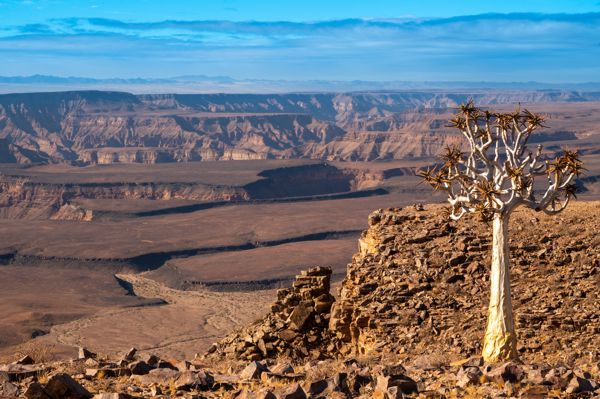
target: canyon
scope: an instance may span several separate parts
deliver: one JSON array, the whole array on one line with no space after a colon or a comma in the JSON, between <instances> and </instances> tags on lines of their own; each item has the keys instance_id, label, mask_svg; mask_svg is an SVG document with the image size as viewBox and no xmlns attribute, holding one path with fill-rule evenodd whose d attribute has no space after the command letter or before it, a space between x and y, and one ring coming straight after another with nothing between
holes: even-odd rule
<instances>
[{"instance_id":1,"label":"canyon","mask_svg":"<svg viewBox=\"0 0 600 399\"><path fill-rule=\"evenodd\" d=\"M560 223L576 223L587 213L595 217L600 190L600 93L567 91L476 91L471 92L307 93L267 95L136 95L112 92L74 92L0 95L0 293L0 363L15 360L15 354L29 354L57 360L75 358L79 345L112 357L136 346L140 356L155 354L165 359L189 359L210 349L216 341L219 355L236 352L242 346L248 362L260 353L259 343L238 334L258 319L287 324L287 318L272 315L274 308L292 312L286 295L305 295L299 281L326 278L336 302L329 316L330 297L314 299L343 334L336 338L327 334L324 319L313 320L327 341L310 347L324 354L331 343L339 353L361 355L399 340L415 353L405 354L410 361L420 358L423 344L439 332L444 339L435 344L436 351L451 354L452 360L474 354L483 313L478 311L484 296L482 282L472 276L486 276L484 252L468 244L469 261L447 267L452 246L476 242L470 229L459 223L458 232L407 245L425 230L442 229L441 207L433 204L445 199L422 184L415 172L439 163L436 156L445 145L463 144L447 123L457 105L471 97L484 106L504 111L520 106L546 115L546 128L532 138L532 147L543 143L546 160L568 147L579 151L586 169L577 182L581 203L557 219L544 219L523 211L512 227L521 241L537 225L566 242L573 236L595 249L594 226L591 220L583 233L560 228ZM533 256L526 248L517 248L517 271L541 284L549 269L534 271L527 264L546 261L548 267L571 257L562 267L574 275L577 259L589 259L583 248L563 255L546 243L536 251L546 250L548 255ZM594 332L598 322L588 312L595 270L572 288L551 282L564 298L583 291L588 299L579 301ZM467 326L464 342L454 336L457 306L466 310L477 325ZM585 346L575 335L590 332L577 320L562 337ZM440 286L419 291L424 282L415 279L415 264ZM277 347L296 357L302 337L298 336ZM535 346L531 333L539 319L518 319L527 327L526 348ZM541 308L548 302L550 290L528 300ZM393 325L390 310L399 307L402 323ZM373 279L392 296L381 295L369 282ZM473 292L478 304L467 306L467 293ZM427 262L420 260L423 250L435 254ZM382 316L372 324L365 311ZM457 298L454 302L439 293L449 291ZM365 300L378 304L360 310ZM395 284L389 272L406 282ZM294 279L303 270L315 274ZM460 343L460 350L448 349L452 342ZM518 292L526 291L525 282L518 282ZM543 347L551 351L554 347L544 340ZM550 318L543 325L554 331ZM392 337L379 343L379 335ZM404 222L385 222L400 217Z\"/></svg>"},{"instance_id":2,"label":"canyon","mask_svg":"<svg viewBox=\"0 0 600 399\"><path fill-rule=\"evenodd\" d=\"M598 121L600 93L552 90L526 91L474 90L467 92L411 91L388 92L257 94L172 94L140 95L118 92L89 91L9 94L0 95L0 162L25 164L58 163L81 165L123 163L156 163L193 161L291 159L301 158L334 161L361 161L427 158L436 155L445 145L460 143L461 139L446 125L453 108L471 98L482 106L492 106L499 109L513 108L518 104L546 113L552 120L550 128L539 134L538 141L583 141L582 150L596 151L594 128ZM577 126L572 125L573 118L577 118Z\"/></svg>"}]
</instances>

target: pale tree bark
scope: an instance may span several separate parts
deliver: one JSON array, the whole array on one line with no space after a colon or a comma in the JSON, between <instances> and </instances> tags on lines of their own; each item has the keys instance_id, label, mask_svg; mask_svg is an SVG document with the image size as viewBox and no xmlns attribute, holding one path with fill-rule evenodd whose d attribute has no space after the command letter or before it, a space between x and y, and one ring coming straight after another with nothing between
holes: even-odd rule
<instances>
[{"instance_id":1,"label":"pale tree bark","mask_svg":"<svg viewBox=\"0 0 600 399\"><path fill-rule=\"evenodd\" d=\"M566 150L552 161L543 157L541 144L535 151L529 151L527 145L530 135L542 125L544 118L525 110L512 113L495 113L479 109L471 101L460 106L460 111L451 122L451 126L458 128L465 138L468 149L467 154L459 147L447 147L441 157L444 163L418 173L436 190L447 191L450 205L448 213L451 220L459 220L467 213L477 213L484 222L492 222L493 233L492 260L490 279L490 301L487 328L483 343L483 358L489 362L497 362L517 358L516 336L511 304L508 232L508 222L512 211L519 206L524 206L553 215L564 210L577 190L574 180L584 168L577 152ZM537 176L544 176L549 186L540 198L535 198L534 181Z\"/></svg>"},{"instance_id":2,"label":"pale tree bark","mask_svg":"<svg viewBox=\"0 0 600 399\"><path fill-rule=\"evenodd\" d=\"M482 356L486 362L494 362L518 358L517 347L517 342L512 311L510 280L510 265L508 235L508 215L495 215L492 227L493 232L492 261L490 279L490 300L488 312L488 320L486 332L484 338Z\"/></svg>"}]
</instances>

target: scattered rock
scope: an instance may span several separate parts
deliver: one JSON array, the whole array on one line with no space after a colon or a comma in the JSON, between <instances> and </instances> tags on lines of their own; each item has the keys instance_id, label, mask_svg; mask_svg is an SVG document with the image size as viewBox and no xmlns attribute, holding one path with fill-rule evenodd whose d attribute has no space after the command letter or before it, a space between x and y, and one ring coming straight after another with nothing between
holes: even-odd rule
<instances>
[{"instance_id":1,"label":"scattered rock","mask_svg":"<svg viewBox=\"0 0 600 399\"><path fill-rule=\"evenodd\" d=\"M257 361L252 361L240 374L240 378L248 380L256 379L260 379L262 373L270 370L262 363Z\"/></svg>"},{"instance_id":2,"label":"scattered rock","mask_svg":"<svg viewBox=\"0 0 600 399\"><path fill-rule=\"evenodd\" d=\"M160 361L160 360L156 355L152 354L145 354L140 357L140 360L142 360L148 364L149 365L156 367Z\"/></svg>"},{"instance_id":3,"label":"scattered rock","mask_svg":"<svg viewBox=\"0 0 600 399\"><path fill-rule=\"evenodd\" d=\"M97 356L98 355L90 351L83 347L79 347L78 352L78 359L83 360L83 359L96 358Z\"/></svg>"},{"instance_id":4,"label":"scattered rock","mask_svg":"<svg viewBox=\"0 0 600 399\"><path fill-rule=\"evenodd\" d=\"M133 399L134 397L128 394L122 393L101 393L93 396L93 399Z\"/></svg>"},{"instance_id":5,"label":"scattered rock","mask_svg":"<svg viewBox=\"0 0 600 399\"><path fill-rule=\"evenodd\" d=\"M395 375L381 375L377 377L377 384L375 389L374 398L386 398L386 396L392 398L402 398L402 395L409 394L418 393L418 386L416 382L407 376L402 374L397 374Z\"/></svg>"},{"instance_id":6,"label":"scattered rock","mask_svg":"<svg viewBox=\"0 0 600 399\"><path fill-rule=\"evenodd\" d=\"M276 395L277 399L307 399L307 395L300 385L296 383L290 386L279 391Z\"/></svg>"},{"instance_id":7,"label":"scattered rock","mask_svg":"<svg viewBox=\"0 0 600 399\"><path fill-rule=\"evenodd\" d=\"M523 380L525 376L523 369L520 365L512 362L508 362L501 365L493 366L488 366L485 372L485 376L487 380L497 382L495 383L503 384L506 382L514 383L519 382Z\"/></svg>"},{"instance_id":8,"label":"scattered rock","mask_svg":"<svg viewBox=\"0 0 600 399\"><path fill-rule=\"evenodd\" d=\"M463 388L469 385L475 385L480 383L480 378L483 374L478 367L461 367L456 377L457 380L456 385Z\"/></svg>"},{"instance_id":9,"label":"scattered rock","mask_svg":"<svg viewBox=\"0 0 600 399\"><path fill-rule=\"evenodd\" d=\"M290 325L294 330L298 331L302 331L306 325L313 311L314 303L313 301L304 301L296 306L293 310L289 318Z\"/></svg>"},{"instance_id":10,"label":"scattered rock","mask_svg":"<svg viewBox=\"0 0 600 399\"><path fill-rule=\"evenodd\" d=\"M277 290L277 300L271 307L271 311L266 317L243 330L230 335L212 346L209 352L205 354L203 358L221 358L225 357L252 361L282 355L292 359L321 358L324 353L323 349L327 346L332 336L328 328L331 310L334 299L330 292L331 268L317 267L305 271L297 276L291 288Z\"/></svg>"},{"instance_id":11,"label":"scattered rock","mask_svg":"<svg viewBox=\"0 0 600 399\"><path fill-rule=\"evenodd\" d=\"M26 365L36 364L35 363L35 361L29 355L25 355L16 361L15 364Z\"/></svg>"},{"instance_id":12,"label":"scattered rock","mask_svg":"<svg viewBox=\"0 0 600 399\"><path fill-rule=\"evenodd\" d=\"M86 389L66 374L56 374L50 378L44 387L45 392L52 398L59 399L59 398L66 399L85 399L93 397Z\"/></svg>"},{"instance_id":13,"label":"scattered rock","mask_svg":"<svg viewBox=\"0 0 600 399\"><path fill-rule=\"evenodd\" d=\"M132 374L137 375L142 375L147 374L154 368L145 362L141 360L140 361L136 361L129 364L128 367Z\"/></svg>"},{"instance_id":14,"label":"scattered rock","mask_svg":"<svg viewBox=\"0 0 600 399\"><path fill-rule=\"evenodd\" d=\"M25 397L29 399L54 399L49 395L41 384L36 382L32 382L34 383L30 384L24 394Z\"/></svg>"},{"instance_id":15,"label":"scattered rock","mask_svg":"<svg viewBox=\"0 0 600 399\"><path fill-rule=\"evenodd\" d=\"M202 371L198 372L190 371L185 371L180 373L176 380L174 382L174 386L178 389L188 390L193 388L203 390L211 388L214 382L213 377L209 374Z\"/></svg>"},{"instance_id":16,"label":"scattered rock","mask_svg":"<svg viewBox=\"0 0 600 399\"><path fill-rule=\"evenodd\" d=\"M598 389L600 385L594 381L576 376L574 376L571 380L566 388L566 392L569 393L592 392Z\"/></svg>"},{"instance_id":17,"label":"scattered rock","mask_svg":"<svg viewBox=\"0 0 600 399\"><path fill-rule=\"evenodd\" d=\"M130 349L124 354L123 359L123 360L130 361L134 360L137 352L137 349L133 347Z\"/></svg>"},{"instance_id":18,"label":"scattered rock","mask_svg":"<svg viewBox=\"0 0 600 399\"><path fill-rule=\"evenodd\" d=\"M290 363L286 362L282 362L270 368L269 371L276 374L287 374L294 373L294 369Z\"/></svg>"},{"instance_id":19,"label":"scattered rock","mask_svg":"<svg viewBox=\"0 0 600 399\"><path fill-rule=\"evenodd\" d=\"M19 387L9 382L0 382L0 397L17 397L19 392Z\"/></svg>"},{"instance_id":20,"label":"scattered rock","mask_svg":"<svg viewBox=\"0 0 600 399\"><path fill-rule=\"evenodd\" d=\"M168 385L172 381L176 380L179 376L181 372L167 368L159 368L151 370L148 374L143 375L139 375L133 376L138 380L140 384L147 385L157 384L162 385Z\"/></svg>"}]
</instances>

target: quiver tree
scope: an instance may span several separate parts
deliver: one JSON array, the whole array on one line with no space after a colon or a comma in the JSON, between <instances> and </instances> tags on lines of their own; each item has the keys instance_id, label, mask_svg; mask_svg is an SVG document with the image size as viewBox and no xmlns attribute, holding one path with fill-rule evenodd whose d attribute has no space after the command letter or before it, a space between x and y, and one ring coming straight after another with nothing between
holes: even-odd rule
<instances>
[{"instance_id":1,"label":"quiver tree","mask_svg":"<svg viewBox=\"0 0 600 399\"><path fill-rule=\"evenodd\" d=\"M510 289L508 224L511 213L516 207L523 205L550 215L556 214L563 210L576 192L574 180L583 169L577 152L565 150L564 154L551 161L542 159L542 146L538 145L534 152L528 150L527 144L531 134L543 125L544 118L526 110L509 113L494 113L476 108L471 101L461 106L450 126L459 129L466 140L468 150L464 153L460 147L447 147L441 157L443 164L418 173L435 189L446 191L450 205L449 214L451 219L458 220L467 213L477 213L483 221L492 224L493 239L490 283L491 287L488 320L484 339L482 356L488 363L517 358L516 335L512 312ZM547 181L548 186L536 193L536 180L538 176Z\"/></svg>"}]
</instances>

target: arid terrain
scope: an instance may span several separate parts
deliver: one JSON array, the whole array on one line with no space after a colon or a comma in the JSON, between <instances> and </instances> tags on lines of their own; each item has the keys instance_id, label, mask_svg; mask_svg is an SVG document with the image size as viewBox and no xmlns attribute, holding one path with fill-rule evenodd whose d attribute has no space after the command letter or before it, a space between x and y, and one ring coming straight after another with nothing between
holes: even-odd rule
<instances>
[{"instance_id":1,"label":"arid terrain","mask_svg":"<svg viewBox=\"0 0 600 399\"><path fill-rule=\"evenodd\" d=\"M337 280L343 277L345 265L356 247L356 240L370 210L392 203L399 205L429 199L426 187L415 188L417 181L406 161L372 166L366 163L328 165L312 161L231 161L148 165L112 165L81 167L54 165L27 167L5 165L2 171L14 181L26 180L25 186L7 188L0 223L2 266L3 314L12 315L2 319L2 344L4 348L38 335L54 336L56 329L77 329L88 322L77 322L60 327L54 325L90 317L101 311L107 313L96 327L98 345L102 346L105 331L102 326L112 326L111 318L122 318L122 312L113 309L127 308L128 333L120 333L121 344L111 339L113 351L123 350L139 339L131 334L164 319L166 307L154 302L147 303L128 294L126 284L114 277L116 273L144 273L145 278L168 289L212 293L207 295L191 293L191 300L173 304L174 309L186 302L196 314L190 321L191 332L204 336L199 329L206 317L192 309L220 307L224 301L206 302L217 295L250 295L253 299L238 301L241 308L220 320L220 335L257 316L273 298L275 288L287 283L300 270L315 263L333 266ZM173 335L173 324L167 323L164 333L153 332L152 348ZM82 329L72 344L85 341L91 347L94 334ZM181 353L189 354L208 346L208 341L201 345L190 342ZM163 350L181 350L177 342ZM151 297L167 301L160 292ZM233 198L225 196L232 191L240 194ZM197 192L210 193L203 197L196 197ZM174 198L173 190L180 192L180 198ZM45 285L52 289L39 291ZM66 306L72 300L75 306Z\"/></svg>"},{"instance_id":2,"label":"arid terrain","mask_svg":"<svg viewBox=\"0 0 600 399\"><path fill-rule=\"evenodd\" d=\"M43 358L49 354L26 347L11 359L30 354L0 368L5 376L3 391L31 398L62 395L91 398L94 393L124 397L288 398L486 398L509 397L534 398L592 398L600 389L600 340L599 297L599 202L576 202L558 218L518 209L511 220L512 285L519 340L519 360L488 366L479 356L487 303L491 238L489 226L473 217L449 223L441 205L381 209L368 216L368 229L361 234L357 251L349 265L336 299L330 293L331 269L319 267L304 270L288 288L279 289L269 309L253 308L265 316L219 340L193 358L173 355L168 360L152 355L163 347L152 345L141 351L124 349L107 357L82 348L69 362L53 362ZM187 339L188 323L200 314L207 318L202 333L208 333L246 301L254 301L253 295L178 291L149 280L143 275L117 274L138 297L162 297L167 303L163 323L132 333L142 345L148 345L148 337L160 332L165 322L176 322ZM127 323L139 323L143 315L122 309L120 319L98 317L73 323L94 340L104 328L103 341L120 342ZM61 325L49 335L76 343L75 334ZM185 301L190 314L176 307ZM111 351L115 348L96 344L96 348ZM102 325L108 323L114 328L107 331ZM202 340L191 340L200 347ZM180 316L172 319L171 311Z\"/></svg>"},{"instance_id":3,"label":"arid terrain","mask_svg":"<svg viewBox=\"0 0 600 399\"><path fill-rule=\"evenodd\" d=\"M350 306L376 299L368 288L354 289L351 276L364 274L356 258L347 268L373 210L426 204L426 217L440 224L438 208L429 204L444 201L416 176L414 171L437 163L435 156L446 144L461 144L461 138L445 125L455 106L469 97L468 93L378 93L259 95L135 95L105 92L71 92L0 95L0 363L28 353L48 361L74 358L80 346L113 358L136 346L139 356L157 355L165 359L190 359L211 349L211 344L271 312L280 288L289 286L300 271L322 265L331 268L331 294ZM412 288L414 262L426 245L440 245L439 264L459 250L451 246L470 234L467 227L459 227L459 236L445 235L420 248L411 247L386 251L381 245L382 258L402 268L401 277L377 269L382 263L369 258L367 267L386 284L407 280L412 299L404 304L404 282L390 288L389 302L363 308L386 319L386 323L372 324L361 317L359 342L342 336L314 346L317 351L362 355L375 348L382 357L391 342L401 342L405 351L395 360L449 363L476 354L483 324L487 251L475 251L446 271L429 276L437 282L429 298ZM547 160L566 147L579 150L586 169L578 181L580 202L554 220L522 213L514 224L517 273L540 285L554 264L574 274L580 258L595 259L597 247L595 223L600 195L600 100L598 93L531 91L470 94L484 106L513 110L518 104L547 115L546 128L531 141L544 144ZM588 330L573 315L567 333L555 339L556 325L532 316L519 316L526 327L523 355L529 364L543 361L535 353L535 344L558 357L547 357L554 367L571 344L577 346L568 367L585 366L590 373L597 362L597 317ZM518 304L535 303L536 308L576 312L584 305L570 301L570 297L593 299L598 274L595 270L567 288L554 278L546 293L531 296L527 280L517 280L516 295L530 295ZM559 258L551 242L568 238L585 242L589 251L579 248ZM388 235L407 238L435 228L411 224ZM543 246L529 242L535 228L552 236ZM537 323L550 325L542 343L534 340ZM424 345L445 356L443 360L425 359ZM468 312L468 326L458 327L458 310ZM547 305L553 292L561 292L561 306ZM299 357L291 349L276 356ZM236 359L254 360L253 351ZM339 314L341 325L353 319ZM95 379L88 388L97 391Z\"/></svg>"}]
</instances>

